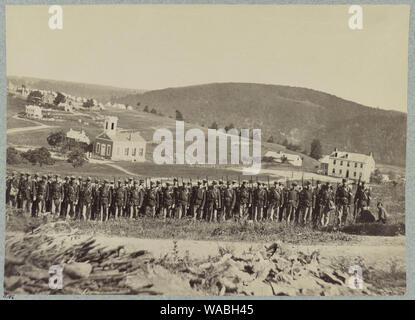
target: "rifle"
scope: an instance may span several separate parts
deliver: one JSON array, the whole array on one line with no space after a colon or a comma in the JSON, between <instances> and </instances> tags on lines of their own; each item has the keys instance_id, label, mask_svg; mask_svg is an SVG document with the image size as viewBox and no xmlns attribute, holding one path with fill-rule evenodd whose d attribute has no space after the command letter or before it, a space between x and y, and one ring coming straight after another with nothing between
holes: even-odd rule
<instances>
[{"instance_id":1,"label":"rifle","mask_svg":"<svg viewBox=\"0 0 415 320\"><path fill-rule=\"evenodd\" d=\"M268 188L270 188L270 183L269 176L267 176L268 184Z\"/></svg>"}]
</instances>

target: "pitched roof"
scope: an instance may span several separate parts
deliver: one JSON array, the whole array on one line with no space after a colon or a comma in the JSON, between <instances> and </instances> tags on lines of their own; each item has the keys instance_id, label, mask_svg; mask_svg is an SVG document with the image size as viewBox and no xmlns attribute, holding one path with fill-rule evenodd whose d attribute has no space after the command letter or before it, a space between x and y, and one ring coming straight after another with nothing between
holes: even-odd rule
<instances>
[{"instance_id":1,"label":"pitched roof","mask_svg":"<svg viewBox=\"0 0 415 320\"><path fill-rule=\"evenodd\" d=\"M141 136L139 132L135 131L117 131L116 135L111 139L114 141L126 141L143 142L145 143L146 142L144 138Z\"/></svg>"},{"instance_id":2,"label":"pitched roof","mask_svg":"<svg viewBox=\"0 0 415 320\"><path fill-rule=\"evenodd\" d=\"M335 151L330 154L330 158L334 158L344 160L348 160L358 162L366 163L371 159L373 159L373 157L369 155L362 154L350 152L339 151ZM337 153L337 156L334 155Z\"/></svg>"},{"instance_id":3,"label":"pitched roof","mask_svg":"<svg viewBox=\"0 0 415 320\"><path fill-rule=\"evenodd\" d=\"M111 137L104 132L103 132L95 138L99 138L114 141L120 141L118 142L127 141L141 142L145 143L146 142L144 138L142 137L138 131L124 130L126 131L117 130L117 131L115 135Z\"/></svg>"}]
</instances>

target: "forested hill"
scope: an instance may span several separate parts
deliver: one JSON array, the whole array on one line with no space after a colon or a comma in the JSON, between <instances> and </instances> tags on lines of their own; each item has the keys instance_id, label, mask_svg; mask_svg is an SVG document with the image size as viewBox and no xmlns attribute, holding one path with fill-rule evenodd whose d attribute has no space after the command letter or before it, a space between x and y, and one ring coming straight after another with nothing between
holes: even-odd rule
<instances>
[{"instance_id":1,"label":"forested hill","mask_svg":"<svg viewBox=\"0 0 415 320\"><path fill-rule=\"evenodd\" d=\"M165 115L175 116L175 111L179 110L187 121L210 127L215 121L220 128L232 124L238 128L262 128L262 138L266 140L272 136L275 142L281 143L286 139L291 143L300 145L302 150L309 150L311 141L316 138L320 140L325 153L329 153L334 147L353 152L368 153L372 151L377 162L405 166L406 134L406 127L407 115L396 111L389 111L369 107L322 92L304 88L273 85L242 83L215 83L210 84L149 91L139 94L131 94L117 99L118 102L125 103L141 108L147 107Z\"/></svg>"}]
</instances>

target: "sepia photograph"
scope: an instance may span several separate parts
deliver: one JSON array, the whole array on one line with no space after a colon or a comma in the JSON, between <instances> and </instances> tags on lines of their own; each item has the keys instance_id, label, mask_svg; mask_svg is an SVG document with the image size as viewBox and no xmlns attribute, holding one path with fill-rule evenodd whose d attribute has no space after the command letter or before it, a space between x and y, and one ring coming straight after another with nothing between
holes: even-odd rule
<instances>
[{"instance_id":1,"label":"sepia photograph","mask_svg":"<svg viewBox=\"0 0 415 320\"><path fill-rule=\"evenodd\" d=\"M409 5L355 4L346 5L169 4L9 5L5 6L5 28L7 88L1 88L8 100L2 111L6 118L6 178L2 189L5 194L4 293L10 296L83 295L194 297L257 297L290 296L298 297L403 296L407 293L405 215L408 73Z\"/></svg>"}]
</instances>

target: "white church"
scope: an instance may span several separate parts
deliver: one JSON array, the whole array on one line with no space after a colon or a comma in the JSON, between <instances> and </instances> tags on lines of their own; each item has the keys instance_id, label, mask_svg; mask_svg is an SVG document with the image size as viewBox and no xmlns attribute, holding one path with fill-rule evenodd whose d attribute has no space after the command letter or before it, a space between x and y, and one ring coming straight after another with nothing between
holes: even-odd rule
<instances>
[{"instance_id":1,"label":"white church","mask_svg":"<svg viewBox=\"0 0 415 320\"><path fill-rule=\"evenodd\" d=\"M145 161L146 145L145 139L140 135L138 131L130 130L121 130L117 128L118 122L118 117L114 116L106 116L104 123L104 131L95 138L93 155L116 161L124 161L143 162Z\"/></svg>"}]
</instances>

